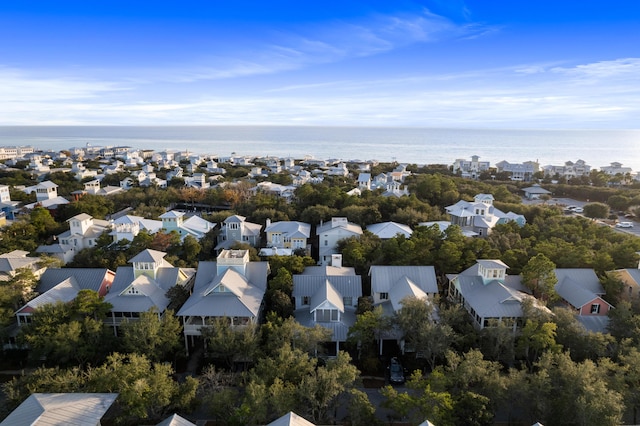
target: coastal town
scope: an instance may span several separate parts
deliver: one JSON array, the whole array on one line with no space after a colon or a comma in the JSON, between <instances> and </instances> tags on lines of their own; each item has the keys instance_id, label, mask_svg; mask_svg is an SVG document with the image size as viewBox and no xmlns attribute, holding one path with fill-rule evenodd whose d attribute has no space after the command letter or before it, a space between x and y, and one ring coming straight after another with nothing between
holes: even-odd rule
<instances>
[{"instance_id":1,"label":"coastal town","mask_svg":"<svg viewBox=\"0 0 640 426\"><path fill-rule=\"evenodd\" d=\"M39 417L69 415L68 424L251 425L374 424L467 425L597 424L636 424L640 384L640 234L640 173L620 163L592 166L579 159L558 165L482 161L475 155L443 165L332 159L204 155L183 151L87 146L46 153L33 147L0 147L0 300L3 382L1 425L15 425Z\"/></svg>"}]
</instances>

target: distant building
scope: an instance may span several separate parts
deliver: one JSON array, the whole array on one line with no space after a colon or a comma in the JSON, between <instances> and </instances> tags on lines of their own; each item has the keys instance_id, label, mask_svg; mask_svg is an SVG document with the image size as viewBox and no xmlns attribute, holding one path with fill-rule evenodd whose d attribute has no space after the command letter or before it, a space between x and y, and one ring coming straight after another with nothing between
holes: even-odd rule
<instances>
[{"instance_id":1,"label":"distant building","mask_svg":"<svg viewBox=\"0 0 640 426\"><path fill-rule=\"evenodd\" d=\"M548 177L552 177L556 176L567 178L567 179L572 178L584 176L588 176L591 170L591 166L587 165L584 160L577 160L575 163L570 161L565 162L565 164L561 166L548 165L543 167L544 175Z\"/></svg>"},{"instance_id":2,"label":"distant building","mask_svg":"<svg viewBox=\"0 0 640 426\"><path fill-rule=\"evenodd\" d=\"M317 227L316 231L319 241L319 264L326 265L330 264L333 254L337 254L337 244L340 240L354 236L359 238L362 234L362 229L359 225L348 222L347 217L334 217L329 221L321 224Z\"/></svg>"},{"instance_id":3,"label":"distant building","mask_svg":"<svg viewBox=\"0 0 640 426\"><path fill-rule=\"evenodd\" d=\"M483 171L488 171L490 167L490 162L486 161L479 161L479 156L473 155L471 161L463 159L456 159L452 167L453 174L460 174L461 176L466 178L477 179Z\"/></svg>"},{"instance_id":4,"label":"distant building","mask_svg":"<svg viewBox=\"0 0 640 426\"><path fill-rule=\"evenodd\" d=\"M520 226L526 225L526 218L522 215L511 212L505 213L493 206L494 197L490 194L477 194L472 202L461 200L454 204L445 208L450 217L451 224L460 226L465 234L469 236L487 236L495 225L511 222L515 222Z\"/></svg>"},{"instance_id":5,"label":"distant building","mask_svg":"<svg viewBox=\"0 0 640 426\"><path fill-rule=\"evenodd\" d=\"M529 161L522 163L517 163L513 164L506 161L502 161L496 164L496 168L498 173L503 172L510 174L510 179L514 181L519 181L530 182L532 179L534 174L539 171L539 163L533 161Z\"/></svg>"}]
</instances>

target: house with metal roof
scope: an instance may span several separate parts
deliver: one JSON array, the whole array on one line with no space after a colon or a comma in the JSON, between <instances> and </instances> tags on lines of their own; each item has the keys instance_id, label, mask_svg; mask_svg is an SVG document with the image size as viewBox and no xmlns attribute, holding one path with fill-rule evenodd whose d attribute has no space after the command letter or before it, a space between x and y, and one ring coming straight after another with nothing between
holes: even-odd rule
<instances>
[{"instance_id":1,"label":"house with metal roof","mask_svg":"<svg viewBox=\"0 0 640 426\"><path fill-rule=\"evenodd\" d=\"M37 249L37 253L45 253L57 258L66 263L70 262L80 250L95 247L97 239L105 232L109 231L111 226L110 222L105 220L95 219L90 215L85 213L81 213L67 220L70 226L69 230L62 233L56 236L56 244L41 246Z\"/></svg>"},{"instance_id":2,"label":"house with metal roof","mask_svg":"<svg viewBox=\"0 0 640 426\"><path fill-rule=\"evenodd\" d=\"M36 193L36 202L27 205L24 207L30 210L38 206L41 206L50 210L55 210L59 205L68 204L69 202L66 198L57 195L57 191L58 185L50 181L43 181L34 186L28 187L23 190L26 194Z\"/></svg>"},{"instance_id":3,"label":"house with metal roof","mask_svg":"<svg viewBox=\"0 0 640 426\"><path fill-rule=\"evenodd\" d=\"M478 260L475 265L458 274L448 274L449 285L447 294L450 300L460 303L469 313L476 328L481 329L491 325L493 320L506 323L512 325L514 332L520 324L523 316L522 302L528 299L532 301L535 307L546 310L547 308L542 305L531 295L529 290L522 284L520 275L510 275L506 273L508 266L500 260Z\"/></svg>"},{"instance_id":4,"label":"house with metal roof","mask_svg":"<svg viewBox=\"0 0 640 426\"><path fill-rule=\"evenodd\" d=\"M189 421L177 414L173 414L161 422L156 425L157 426L196 426L196 424Z\"/></svg>"},{"instance_id":5,"label":"house with metal roof","mask_svg":"<svg viewBox=\"0 0 640 426\"><path fill-rule=\"evenodd\" d=\"M300 249L307 250L308 242L311 231L311 225L306 223L294 221L281 221L272 223L267 218L265 230L267 248L261 250L260 254L263 255L277 254L282 255L291 255L295 250Z\"/></svg>"},{"instance_id":6,"label":"house with metal roof","mask_svg":"<svg viewBox=\"0 0 640 426\"><path fill-rule=\"evenodd\" d=\"M58 302L69 302L75 298L80 290L91 290L96 292L101 296L106 295L112 285L115 275L114 271L104 268L47 268L42 275L36 288L36 291L39 295L22 306L16 313L17 322L19 326L29 323L34 310L43 305Z\"/></svg>"},{"instance_id":7,"label":"house with metal roof","mask_svg":"<svg viewBox=\"0 0 640 426\"><path fill-rule=\"evenodd\" d=\"M238 215L233 215L223 220L220 233L218 236L218 243L214 250L230 249L235 242L246 243L256 248L260 243L260 234L262 227L262 225L249 222L246 221L246 217Z\"/></svg>"},{"instance_id":8,"label":"house with metal roof","mask_svg":"<svg viewBox=\"0 0 640 426\"><path fill-rule=\"evenodd\" d=\"M451 224L460 226L463 231L470 232L478 236L487 236L495 225L511 222L516 222L519 226L523 226L527 223L524 216L511 212L505 213L493 206L494 198L492 194L477 194L472 202L461 200L454 204L444 208L449 216Z\"/></svg>"},{"instance_id":9,"label":"house with metal roof","mask_svg":"<svg viewBox=\"0 0 640 426\"><path fill-rule=\"evenodd\" d=\"M330 355L336 355L346 341L348 330L355 322L358 299L362 296L362 284L360 275L328 275L322 274L314 275L304 274L293 275L294 316L297 322L307 327L313 327L317 324L332 330L332 344L327 348Z\"/></svg>"},{"instance_id":10,"label":"house with metal roof","mask_svg":"<svg viewBox=\"0 0 640 426\"><path fill-rule=\"evenodd\" d=\"M330 221L320 224L315 231L319 239L319 260L320 264L325 265L330 264L333 254L337 254L337 244L340 240L354 236L358 238L362 235L362 229L359 225L349 222L346 217L333 217Z\"/></svg>"},{"instance_id":11,"label":"house with metal roof","mask_svg":"<svg viewBox=\"0 0 640 426\"><path fill-rule=\"evenodd\" d=\"M204 261L199 263L195 278L193 293L175 315L182 318L185 343L187 349L194 343L195 337L201 336L201 329L209 324L212 319L224 317L230 318L231 326L241 326L251 323L257 323L263 306L263 299L267 285L267 277L269 273L269 262L254 262L250 261L248 250L223 250L218 256L216 262Z\"/></svg>"},{"instance_id":12,"label":"house with metal roof","mask_svg":"<svg viewBox=\"0 0 640 426\"><path fill-rule=\"evenodd\" d=\"M161 316L168 306L170 301L166 294L169 289L177 285L191 287L195 273L195 269L174 267L164 259L166 253L149 249L146 249L128 261L132 266L122 266L117 269L110 291L105 297L105 301L113 305L109 316L104 323L112 327L116 336L118 326L125 320L138 320L140 313L155 309Z\"/></svg>"},{"instance_id":13,"label":"house with metal roof","mask_svg":"<svg viewBox=\"0 0 640 426\"><path fill-rule=\"evenodd\" d=\"M558 268L554 271L557 278L557 282L554 287L555 291L562 299L565 304L575 311L578 316L606 316L613 306L602 298L606 293L598 277L593 269L585 268Z\"/></svg>"},{"instance_id":14,"label":"house with metal roof","mask_svg":"<svg viewBox=\"0 0 640 426\"><path fill-rule=\"evenodd\" d=\"M388 239L393 238L399 234L403 235L408 239L412 234L412 229L407 225L401 224L391 221L387 222L379 223L368 225L366 228L367 230L377 236L381 239Z\"/></svg>"},{"instance_id":15,"label":"house with metal roof","mask_svg":"<svg viewBox=\"0 0 640 426\"><path fill-rule=\"evenodd\" d=\"M315 426L315 424L292 412L290 412L277 419L267 425L268 426Z\"/></svg>"},{"instance_id":16,"label":"house with metal roof","mask_svg":"<svg viewBox=\"0 0 640 426\"><path fill-rule=\"evenodd\" d=\"M550 195L552 191L549 191L543 188L539 185L535 184L530 187L524 188L522 190L526 199L531 200L539 199L542 195Z\"/></svg>"},{"instance_id":17,"label":"house with metal roof","mask_svg":"<svg viewBox=\"0 0 640 426\"><path fill-rule=\"evenodd\" d=\"M124 240L132 241L141 231L145 231L150 234L154 234L162 229L163 222L159 220L147 219L141 216L129 215L122 215L117 218L112 220L112 230L110 234L113 238L114 243Z\"/></svg>"},{"instance_id":18,"label":"house with metal roof","mask_svg":"<svg viewBox=\"0 0 640 426\"><path fill-rule=\"evenodd\" d=\"M26 268L30 269L39 278L47 269L40 266L40 258L29 256L29 252L21 250L13 250L12 252L6 253L0 255L0 281L7 281L15 276L19 269Z\"/></svg>"},{"instance_id":19,"label":"house with metal roof","mask_svg":"<svg viewBox=\"0 0 640 426\"><path fill-rule=\"evenodd\" d=\"M62 425L69 426L100 426L102 419L116 399L118 395L117 393L33 393L25 400L0 423L1 426L39 425L44 426Z\"/></svg>"},{"instance_id":20,"label":"house with metal roof","mask_svg":"<svg viewBox=\"0 0 640 426\"><path fill-rule=\"evenodd\" d=\"M626 297L630 299L636 299L640 298L640 264L637 268L627 268L610 271L606 274L619 280L623 283L624 289L622 293L623 297Z\"/></svg>"},{"instance_id":21,"label":"house with metal roof","mask_svg":"<svg viewBox=\"0 0 640 426\"><path fill-rule=\"evenodd\" d=\"M198 240L202 239L207 233L215 228L216 224L208 221L196 215L188 216L183 212L172 210L161 215L162 225L163 230L168 233L174 231L178 233L183 240L188 235L190 235Z\"/></svg>"}]
</instances>

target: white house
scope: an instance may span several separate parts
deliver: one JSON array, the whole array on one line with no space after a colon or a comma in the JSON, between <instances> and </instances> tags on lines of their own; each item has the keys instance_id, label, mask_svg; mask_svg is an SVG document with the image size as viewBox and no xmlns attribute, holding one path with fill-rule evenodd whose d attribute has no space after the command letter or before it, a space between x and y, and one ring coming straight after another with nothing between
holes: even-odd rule
<instances>
[{"instance_id":1,"label":"white house","mask_svg":"<svg viewBox=\"0 0 640 426\"><path fill-rule=\"evenodd\" d=\"M218 256L216 262L204 261L199 263L195 279L193 293L176 314L178 317L182 318L185 343L187 350L193 345L196 336L201 336L201 329L209 324L212 319L223 317L229 317L231 326L241 326L251 323L257 323L261 312L263 299L267 284L267 277L269 273L269 262L253 262L249 260L249 254L247 250L223 250Z\"/></svg>"},{"instance_id":2,"label":"white house","mask_svg":"<svg viewBox=\"0 0 640 426\"><path fill-rule=\"evenodd\" d=\"M185 213L178 211L172 210L161 215L162 225L163 229L168 233L174 231L178 232L183 240L188 234L199 240L203 238L207 233L215 228L216 224L205 220L195 214L187 218Z\"/></svg>"},{"instance_id":3,"label":"white house","mask_svg":"<svg viewBox=\"0 0 640 426\"><path fill-rule=\"evenodd\" d=\"M319 239L319 260L322 265L330 264L333 254L337 254L337 244L340 240L354 236L359 238L362 234L362 229L359 225L348 222L347 217L333 217L330 221L320 224L315 231Z\"/></svg>"},{"instance_id":4,"label":"white house","mask_svg":"<svg viewBox=\"0 0 640 426\"><path fill-rule=\"evenodd\" d=\"M332 331L331 343L327 345L328 356L336 355L346 340L349 328L355 323L358 298L362 296L362 286L361 277L355 274L335 275L326 275L320 270L314 269L319 275L305 273L293 276L293 296L295 304L294 316L297 322L307 327L312 327L318 324Z\"/></svg>"},{"instance_id":5,"label":"white house","mask_svg":"<svg viewBox=\"0 0 640 426\"><path fill-rule=\"evenodd\" d=\"M218 250L230 248L235 242L246 243L254 247L259 245L260 239L260 232L263 225L247 222L245 216L233 215L225 219L222 224L221 231L218 237L218 244L215 249Z\"/></svg>"},{"instance_id":6,"label":"white house","mask_svg":"<svg viewBox=\"0 0 640 426\"><path fill-rule=\"evenodd\" d=\"M85 213L81 213L67 220L70 226L69 230L56 236L57 243L55 244L38 247L37 253L45 253L57 258L66 263L70 262L79 251L86 248L92 248L96 246L97 239L105 232L110 230L110 222L105 220L95 219L91 216Z\"/></svg>"},{"instance_id":7,"label":"white house","mask_svg":"<svg viewBox=\"0 0 640 426\"><path fill-rule=\"evenodd\" d=\"M283 221L271 223L268 218L265 229L267 249L261 250L261 255L277 254L273 251L280 255L291 255L295 250L300 249L307 250L308 240L310 236L311 228L310 224L293 221Z\"/></svg>"},{"instance_id":8,"label":"white house","mask_svg":"<svg viewBox=\"0 0 640 426\"><path fill-rule=\"evenodd\" d=\"M526 223L526 218L522 215L516 214L512 212L505 213L493 206L494 197L490 194L477 194L472 202L461 200L454 204L445 208L445 211L449 214L451 224L460 226L467 235L487 236L495 225L513 221L523 227Z\"/></svg>"}]
</instances>

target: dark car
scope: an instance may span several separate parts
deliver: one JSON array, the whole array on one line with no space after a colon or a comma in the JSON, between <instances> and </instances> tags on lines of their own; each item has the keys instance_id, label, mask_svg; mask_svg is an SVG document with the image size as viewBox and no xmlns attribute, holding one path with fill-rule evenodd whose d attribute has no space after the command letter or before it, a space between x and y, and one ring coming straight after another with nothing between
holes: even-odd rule
<instances>
[{"instance_id":1,"label":"dark car","mask_svg":"<svg viewBox=\"0 0 640 426\"><path fill-rule=\"evenodd\" d=\"M395 356L391 360L389 368L389 377L390 383L395 384L403 384L405 381L404 369L399 361Z\"/></svg>"}]
</instances>

